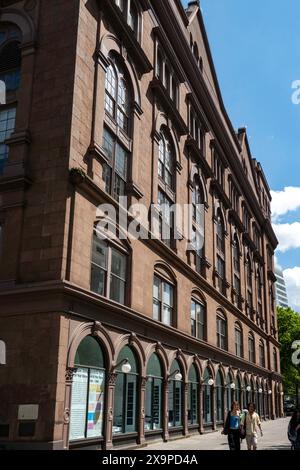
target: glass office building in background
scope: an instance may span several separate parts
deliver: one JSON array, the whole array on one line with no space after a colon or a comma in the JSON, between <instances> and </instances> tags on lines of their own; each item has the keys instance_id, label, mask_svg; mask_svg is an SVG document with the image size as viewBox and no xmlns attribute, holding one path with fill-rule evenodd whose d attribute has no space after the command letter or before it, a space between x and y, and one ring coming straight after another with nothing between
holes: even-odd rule
<instances>
[{"instance_id":1,"label":"glass office building in background","mask_svg":"<svg viewBox=\"0 0 300 470\"><path fill-rule=\"evenodd\" d=\"M288 299L286 287L284 276L282 271L279 267L275 267L275 274L277 278L276 285L276 305L278 306L287 308L289 306L288 301Z\"/></svg>"}]
</instances>

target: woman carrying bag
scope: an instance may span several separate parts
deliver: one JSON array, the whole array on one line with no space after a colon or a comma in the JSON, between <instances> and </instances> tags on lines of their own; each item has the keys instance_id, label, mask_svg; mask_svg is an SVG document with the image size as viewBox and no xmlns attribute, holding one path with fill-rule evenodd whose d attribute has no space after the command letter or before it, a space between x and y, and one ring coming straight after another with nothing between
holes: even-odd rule
<instances>
[{"instance_id":1,"label":"woman carrying bag","mask_svg":"<svg viewBox=\"0 0 300 470\"><path fill-rule=\"evenodd\" d=\"M238 402L234 401L232 404L231 409L226 418L225 425L222 434L227 435L228 439L229 449L235 451L241 450L241 441L244 437L241 428L241 417L240 408Z\"/></svg>"}]
</instances>

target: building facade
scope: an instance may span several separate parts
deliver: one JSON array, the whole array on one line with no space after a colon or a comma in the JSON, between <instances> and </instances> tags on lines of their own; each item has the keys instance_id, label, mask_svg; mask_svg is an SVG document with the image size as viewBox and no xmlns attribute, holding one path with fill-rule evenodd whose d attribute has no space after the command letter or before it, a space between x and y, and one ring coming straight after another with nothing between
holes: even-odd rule
<instances>
[{"instance_id":1,"label":"building facade","mask_svg":"<svg viewBox=\"0 0 300 470\"><path fill-rule=\"evenodd\" d=\"M276 284L275 283L276 300L276 305L280 307L288 308L289 306L287 292L285 280L284 275L282 269L277 266L275 266Z\"/></svg>"},{"instance_id":2,"label":"building facade","mask_svg":"<svg viewBox=\"0 0 300 470\"><path fill-rule=\"evenodd\" d=\"M198 2L190 2L186 11L179 0L77 0L71 1L3 0L0 11L0 80L5 86L0 108L0 256L0 445L5 448L108 449L141 444L154 439L167 439L212 430L223 425L225 414L235 397L243 407L253 399L264 419L282 417L282 392L274 288L275 278L273 257L277 242L270 221L270 191L260 164L251 155L245 128L234 131L224 107ZM190 251L187 239L152 238L137 240L124 236L120 222L109 225L118 236L99 239L98 228L104 214L98 208L102 203L133 219L129 206L140 203L148 209L155 204L159 230L166 224L172 233L180 231L169 209L173 203L191 205L194 249ZM198 204L205 209L200 216Z\"/></svg>"}]
</instances>

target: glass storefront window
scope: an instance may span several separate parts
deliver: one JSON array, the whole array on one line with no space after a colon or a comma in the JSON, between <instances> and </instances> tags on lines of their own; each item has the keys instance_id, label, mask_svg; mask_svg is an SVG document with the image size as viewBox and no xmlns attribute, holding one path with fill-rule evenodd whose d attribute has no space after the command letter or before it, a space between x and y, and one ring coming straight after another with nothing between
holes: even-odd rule
<instances>
[{"instance_id":1,"label":"glass storefront window","mask_svg":"<svg viewBox=\"0 0 300 470\"><path fill-rule=\"evenodd\" d=\"M220 371L218 371L216 378L216 406L217 418L217 422L223 422L224 420L224 385L222 376Z\"/></svg>"},{"instance_id":2,"label":"glass storefront window","mask_svg":"<svg viewBox=\"0 0 300 470\"><path fill-rule=\"evenodd\" d=\"M138 370L137 360L133 352L129 346L125 346L121 351L116 362L120 364L123 360L128 359L128 361L131 366L131 372L127 374L122 372L121 368L116 370L117 376L115 389L114 406L113 431L114 435L131 433L133 432L137 432L137 413L138 415L137 407L138 403L137 398Z\"/></svg>"},{"instance_id":3,"label":"glass storefront window","mask_svg":"<svg viewBox=\"0 0 300 470\"><path fill-rule=\"evenodd\" d=\"M154 353L149 360L147 368L147 382L146 386L145 409L145 431L158 430L162 429L162 418L163 386L163 377L161 365L159 357Z\"/></svg>"},{"instance_id":4,"label":"glass storefront window","mask_svg":"<svg viewBox=\"0 0 300 470\"><path fill-rule=\"evenodd\" d=\"M197 371L194 363L190 368L188 379L188 424L193 425L198 424L199 420L198 418L198 414L199 404L198 406L199 398L199 381Z\"/></svg>"},{"instance_id":5,"label":"glass storefront window","mask_svg":"<svg viewBox=\"0 0 300 470\"><path fill-rule=\"evenodd\" d=\"M209 368L206 368L203 379L204 380L203 391L203 419L204 425L211 425L213 421L213 387L209 385L208 386L208 381L212 378L212 374Z\"/></svg>"},{"instance_id":6,"label":"glass storefront window","mask_svg":"<svg viewBox=\"0 0 300 470\"><path fill-rule=\"evenodd\" d=\"M75 359L75 363L76 371L73 377L71 404L70 431L70 441L92 438L101 437L103 433L105 386L105 374L103 353L99 344L92 336L87 336L81 343L78 348Z\"/></svg>"},{"instance_id":7,"label":"glass storefront window","mask_svg":"<svg viewBox=\"0 0 300 470\"><path fill-rule=\"evenodd\" d=\"M168 413L169 419L169 428L175 427L179 427L183 425L182 414L183 392L183 386L182 381L175 380L175 374L170 378L169 385ZM182 371L177 360L174 360L170 371L170 375L174 374L176 370L177 371Z\"/></svg>"}]
</instances>

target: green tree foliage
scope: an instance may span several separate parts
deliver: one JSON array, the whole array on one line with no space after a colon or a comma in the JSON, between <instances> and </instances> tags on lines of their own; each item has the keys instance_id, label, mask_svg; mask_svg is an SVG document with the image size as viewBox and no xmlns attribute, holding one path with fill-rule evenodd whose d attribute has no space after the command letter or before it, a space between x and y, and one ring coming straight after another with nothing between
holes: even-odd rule
<instances>
[{"instance_id":1,"label":"green tree foliage","mask_svg":"<svg viewBox=\"0 0 300 470\"><path fill-rule=\"evenodd\" d=\"M277 307L278 325L278 335L281 346L280 350L281 358L281 372L284 378L284 387L285 393L295 394L296 386L300 386L300 365L297 366L292 363L292 352L293 354L292 346L295 341L300 340L300 315L290 308Z\"/></svg>"}]
</instances>

